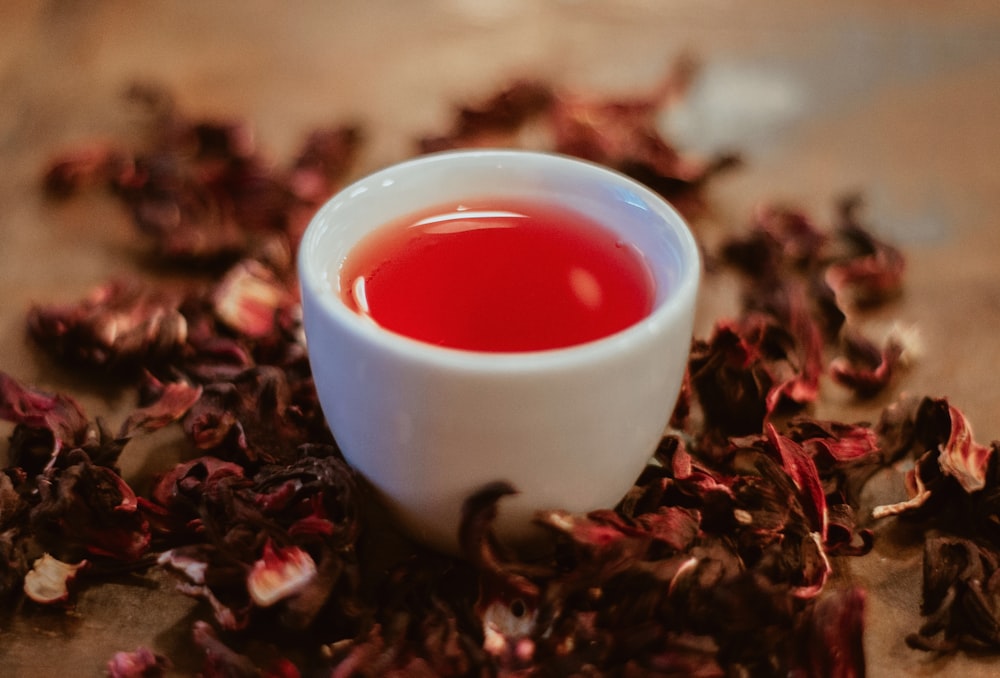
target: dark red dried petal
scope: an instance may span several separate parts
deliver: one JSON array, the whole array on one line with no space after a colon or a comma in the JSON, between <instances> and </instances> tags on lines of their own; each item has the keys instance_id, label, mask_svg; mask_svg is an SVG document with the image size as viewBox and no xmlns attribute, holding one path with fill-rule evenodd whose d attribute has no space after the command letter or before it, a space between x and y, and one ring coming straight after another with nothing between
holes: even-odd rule
<instances>
[{"instance_id":1,"label":"dark red dried petal","mask_svg":"<svg viewBox=\"0 0 1000 678\"><path fill-rule=\"evenodd\" d=\"M500 545L491 529L497 514L497 503L504 497L517 492L509 483L495 482L483 487L465 501L458 539L462 553L479 569L481 580L480 596L475 607L481 616L497 598L506 601L521 600L526 605L532 607L537 603L539 592L537 585L521 574L507 567L504 561L510 557Z\"/></svg>"},{"instance_id":2,"label":"dark red dried petal","mask_svg":"<svg viewBox=\"0 0 1000 678\"><path fill-rule=\"evenodd\" d=\"M96 142L67 151L52 159L44 172L43 183L45 189L52 197L65 198L81 189L93 186L109 186L124 180L132 170L132 160L127 152L111 143L103 142Z\"/></svg>"},{"instance_id":3,"label":"dark red dried petal","mask_svg":"<svg viewBox=\"0 0 1000 678\"><path fill-rule=\"evenodd\" d=\"M201 674L207 678L260 678L262 672L250 658L235 651L223 642L213 628L208 623L199 620L194 623L193 638L196 645L203 651L205 656Z\"/></svg>"},{"instance_id":4,"label":"dark red dried petal","mask_svg":"<svg viewBox=\"0 0 1000 678\"><path fill-rule=\"evenodd\" d=\"M59 444L70 445L79 442L80 435L85 432L88 422L81 406L72 397L61 394L52 394L27 387L6 373L0 372L0 418L32 428L42 428L51 431Z\"/></svg>"},{"instance_id":5,"label":"dark red dried petal","mask_svg":"<svg viewBox=\"0 0 1000 678\"><path fill-rule=\"evenodd\" d=\"M821 538L825 541L827 528L826 498L817 468L811 456L806 453L802 447L789 438L779 434L771 424L767 424L766 429L768 440L778 453L785 469L801 493L801 504L810 521L812 529L820 534Z\"/></svg>"},{"instance_id":6,"label":"dark red dried petal","mask_svg":"<svg viewBox=\"0 0 1000 678\"><path fill-rule=\"evenodd\" d=\"M151 383L146 386L147 393L156 392L155 400L133 411L122 425L117 436L117 440L127 440L139 432L152 432L182 418L201 396L202 387L183 382L161 383L149 374L147 378Z\"/></svg>"},{"instance_id":7,"label":"dark red dried petal","mask_svg":"<svg viewBox=\"0 0 1000 678\"><path fill-rule=\"evenodd\" d=\"M871 397L884 390L895 376L904 352L904 347L899 338L893 336L888 339L883 347L879 348L860 335L851 333L844 335L845 355L831 362L829 368L831 375L836 382L851 389L860 397Z\"/></svg>"},{"instance_id":8,"label":"dark red dried petal","mask_svg":"<svg viewBox=\"0 0 1000 678\"><path fill-rule=\"evenodd\" d=\"M537 81L519 80L481 102L460 107L450 130L443 135L422 137L418 143L420 151L424 153L447 150L460 147L479 146L498 135L509 135L535 117L547 111L552 103L554 95L550 86Z\"/></svg>"},{"instance_id":9,"label":"dark red dried petal","mask_svg":"<svg viewBox=\"0 0 1000 678\"><path fill-rule=\"evenodd\" d=\"M57 357L75 366L81 364L100 367L113 367L141 365L151 367L176 355L187 339L187 321L178 309L179 299L136 280L117 279L99 286L79 302L65 305L35 306L28 313L28 329L34 339Z\"/></svg>"},{"instance_id":10,"label":"dark red dried petal","mask_svg":"<svg viewBox=\"0 0 1000 678\"><path fill-rule=\"evenodd\" d=\"M963 489L969 493L981 490L985 487L988 466L992 453L992 448L978 444L974 441L971 426L964 414L950 404L948 409L951 425L947 440L939 448L938 462L943 473L956 479Z\"/></svg>"},{"instance_id":11,"label":"dark red dried petal","mask_svg":"<svg viewBox=\"0 0 1000 678\"><path fill-rule=\"evenodd\" d=\"M50 552L58 554L84 553L126 562L136 561L146 553L151 539L149 523L138 509L138 500L134 492L119 475L110 469L83 461L58 472L39 485L40 501L31 511L31 524Z\"/></svg>"},{"instance_id":12,"label":"dark red dried petal","mask_svg":"<svg viewBox=\"0 0 1000 678\"><path fill-rule=\"evenodd\" d=\"M867 675L866 656L864 646L866 595L862 589L852 588L822 597L807 615L804 631L804 642L800 650L802 675L835 678L862 678Z\"/></svg>"},{"instance_id":13,"label":"dark red dried petal","mask_svg":"<svg viewBox=\"0 0 1000 678\"><path fill-rule=\"evenodd\" d=\"M293 295L271 270L256 260L247 259L240 262L229 270L213 291L212 300L216 317L230 329L251 339L258 339L272 335L276 332L279 313L293 304Z\"/></svg>"},{"instance_id":14,"label":"dark red dried petal","mask_svg":"<svg viewBox=\"0 0 1000 678\"><path fill-rule=\"evenodd\" d=\"M244 474L242 467L237 464L221 460L215 457L202 457L191 461L179 464L161 477L154 487L151 494L153 500L162 507L172 509L178 501L184 506L188 506L190 501L212 491L222 478L234 477L242 478Z\"/></svg>"},{"instance_id":15,"label":"dark red dried petal","mask_svg":"<svg viewBox=\"0 0 1000 678\"><path fill-rule=\"evenodd\" d=\"M337 185L351 168L363 139L360 128L351 124L313 130L306 138L292 165L287 182L291 192L298 200L317 206L333 193Z\"/></svg>"},{"instance_id":16,"label":"dark red dried petal","mask_svg":"<svg viewBox=\"0 0 1000 678\"><path fill-rule=\"evenodd\" d=\"M858 215L861 205L860 197L851 197L841 201L840 208L841 221L835 233L841 250L827 268L826 281L842 301L842 305L872 306L881 303L900 295L905 269L905 258L899 249L878 238L860 222Z\"/></svg>"},{"instance_id":17,"label":"dark red dried petal","mask_svg":"<svg viewBox=\"0 0 1000 678\"><path fill-rule=\"evenodd\" d=\"M761 431L767 412L766 398L773 385L773 376L759 358L759 347L742 335L741 330L735 323L720 323L715 328L709 341L695 341L689 360L690 383L705 416L705 428L722 436L742 435Z\"/></svg>"},{"instance_id":18,"label":"dark red dried petal","mask_svg":"<svg viewBox=\"0 0 1000 678\"><path fill-rule=\"evenodd\" d=\"M107 667L109 678L159 678L166 675L172 664L169 659L162 655L156 653L146 647L140 647L133 651L119 651L109 661Z\"/></svg>"}]
</instances>

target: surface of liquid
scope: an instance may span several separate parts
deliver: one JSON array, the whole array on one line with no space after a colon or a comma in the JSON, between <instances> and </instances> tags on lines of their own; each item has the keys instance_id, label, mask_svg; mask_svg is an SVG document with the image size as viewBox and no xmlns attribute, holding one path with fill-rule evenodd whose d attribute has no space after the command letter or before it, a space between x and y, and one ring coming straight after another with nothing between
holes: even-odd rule
<instances>
[{"instance_id":1,"label":"surface of liquid","mask_svg":"<svg viewBox=\"0 0 1000 678\"><path fill-rule=\"evenodd\" d=\"M388 330L432 344L473 351L520 352L559 348L596 340L631 326L650 312L655 294L654 280L641 253L607 228L582 215L561 207L539 203L480 202L437 208L385 226L367 236L350 252L339 273L341 293L348 306Z\"/></svg>"}]
</instances>

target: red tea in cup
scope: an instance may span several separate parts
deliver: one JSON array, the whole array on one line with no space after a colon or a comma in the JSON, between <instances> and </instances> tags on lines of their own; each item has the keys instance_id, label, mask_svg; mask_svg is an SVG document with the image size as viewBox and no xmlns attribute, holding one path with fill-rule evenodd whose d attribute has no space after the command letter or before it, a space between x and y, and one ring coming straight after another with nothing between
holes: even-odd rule
<instances>
[{"instance_id":1,"label":"red tea in cup","mask_svg":"<svg viewBox=\"0 0 1000 678\"><path fill-rule=\"evenodd\" d=\"M480 200L440 206L386 225L366 236L352 249L338 274L344 301L350 308L388 330L428 343L451 348L488 352L523 352L560 348L596 340L627 328L651 313L656 292L652 274L641 252L607 228L580 213L558 205L529 202Z\"/></svg>"}]
</instances>

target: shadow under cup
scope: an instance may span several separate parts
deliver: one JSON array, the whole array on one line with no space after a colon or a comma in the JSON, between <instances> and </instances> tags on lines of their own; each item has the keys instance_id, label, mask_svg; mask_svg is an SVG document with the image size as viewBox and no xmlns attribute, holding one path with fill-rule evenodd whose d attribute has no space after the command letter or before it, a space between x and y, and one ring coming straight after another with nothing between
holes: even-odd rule
<instances>
[{"instance_id":1,"label":"shadow under cup","mask_svg":"<svg viewBox=\"0 0 1000 678\"><path fill-rule=\"evenodd\" d=\"M689 352L700 268L697 245L680 215L657 195L627 177L597 165L557 155L519 151L474 151L431 154L381 170L340 191L316 214L304 235L299 254L299 272L310 361L324 414L347 461L371 483L406 530L424 544L455 552L463 502L476 490L494 481L508 481L519 493L501 501L496 526L499 537L513 543L530 537L536 511L554 509L579 512L614 506L635 481L664 432L677 397ZM522 353L489 353L443 348L388 332L347 308L338 289L340 265L360 239L376 228L431 207L474 197L552 203L586 214L640 250L654 278L655 298L652 311L636 324L604 338L566 348Z\"/></svg>"}]
</instances>

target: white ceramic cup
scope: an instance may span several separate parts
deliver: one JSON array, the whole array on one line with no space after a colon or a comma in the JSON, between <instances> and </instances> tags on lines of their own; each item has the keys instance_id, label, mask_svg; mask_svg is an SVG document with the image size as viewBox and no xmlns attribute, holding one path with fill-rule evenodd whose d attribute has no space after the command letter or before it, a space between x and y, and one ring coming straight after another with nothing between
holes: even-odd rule
<instances>
[{"instance_id":1,"label":"white ceramic cup","mask_svg":"<svg viewBox=\"0 0 1000 678\"><path fill-rule=\"evenodd\" d=\"M497 532L510 543L529 536L535 511L556 508L579 512L612 507L631 487L663 435L678 394L689 351L700 269L697 244L681 216L659 196L626 176L597 165L558 155L510 150L470 150L427 155L378 171L343 189L318 211L304 234L298 257L305 329L311 364L323 412L347 461L372 484L406 530L426 545L455 551L462 504L470 494L491 481L509 481L519 493L500 502ZM654 275L656 290L653 310L637 324L604 338L566 348L520 353L487 353L438 347L387 331L349 309L341 299L339 267L361 238L383 225L422 210L458 200L479 197L501 204L504 198L550 202L584 212L640 250Z\"/></svg>"}]
</instances>

